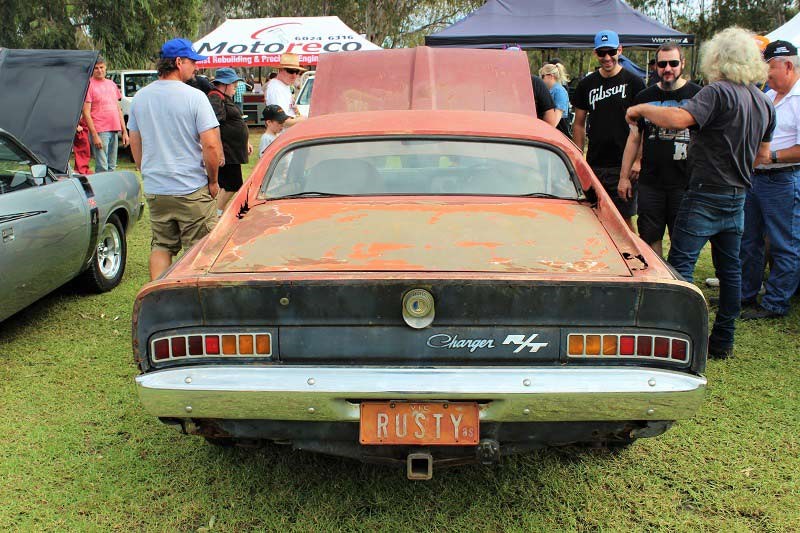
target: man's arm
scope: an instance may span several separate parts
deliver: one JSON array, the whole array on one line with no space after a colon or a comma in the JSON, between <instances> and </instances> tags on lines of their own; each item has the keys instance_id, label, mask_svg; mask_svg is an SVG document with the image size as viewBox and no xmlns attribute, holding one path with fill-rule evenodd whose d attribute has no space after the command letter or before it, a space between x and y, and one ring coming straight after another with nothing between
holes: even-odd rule
<instances>
[{"instance_id":1,"label":"man's arm","mask_svg":"<svg viewBox=\"0 0 800 533\"><path fill-rule=\"evenodd\" d=\"M131 153L133 157L135 165L137 170L141 170L142 152L142 140L139 131L133 130L130 133L130 145Z\"/></svg>"},{"instance_id":2,"label":"man's arm","mask_svg":"<svg viewBox=\"0 0 800 533\"><path fill-rule=\"evenodd\" d=\"M543 120L555 128L557 126L560 119L560 116L556 113L556 109L550 109L545 112L543 116ZM560 115L560 110L558 110L558 111Z\"/></svg>"},{"instance_id":3,"label":"man's arm","mask_svg":"<svg viewBox=\"0 0 800 533\"><path fill-rule=\"evenodd\" d=\"M91 102L84 102L82 113L84 119L87 124L92 143L96 149L103 149L102 141L99 136L94 125L91 115Z\"/></svg>"},{"instance_id":4,"label":"man's arm","mask_svg":"<svg viewBox=\"0 0 800 533\"><path fill-rule=\"evenodd\" d=\"M573 140L580 150L583 151L585 139L585 128L587 115L587 111L579 108L574 108L575 117L573 125Z\"/></svg>"},{"instance_id":5,"label":"man's arm","mask_svg":"<svg viewBox=\"0 0 800 533\"><path fill-rule=\"evenodd\" d=\"M770 157L770 142L760 142L754 163L755 167L772 164L773 163ZM800 161L800 146L796 145L787 149L778 150L777 152L780 152L778 159L778 163L789 163L797 161ZM797 152L797 158L793 161L786 160L786 157L781 157L781 154L790 154Z\"/></svg>"},{"instance_id":6,"label":"man's arm","mask_svg":"<svg viewBox=\"0 0 800 533\"><path fill-rule=\"evenodd\" d=\"M630 125L635 125L640 118L644 118L648 120L659 127L677 130L685 129L697 124L695 118L687 110L677 107L662 107L649 104L640 104L628 108L626 115L626 119Z\"/></svg>"},{"instance_id":7,"label":"man's arm","mask_svg":"<svg viewBox=\"0 0 800 533\"><path fill-rule=\"evenodd\" d=\"M118 102L118 108L120 120L121 127L122 145L127 147L129 143L129 133L127 129L123 113L120 105Z\"/></svg>"},{"instance_id":8,"label":"man's arm","mask_svg":"<svg viewBox=\"0 0 800 533\"><path fill-rule=\"evenodd\" d=\"M219 190L218 179L218 171L220 166L224 160L222 145L218 126L200 133L200 140L202 148L203 158L208 180L209 191L212 197L216 197Z\"/></svg>"},{"instance_id":9,"label":"man's arm","mask_svg":"<svg viewBox=\"0 0 800 533\"><path fill-rule=\"evenodd\" d=\"M642 137L640 130L637 126L631 126L623 155L621 166L620 177L618 187L618 194L621 199L628 200L632 198L632 182L637 180L640 168L640 160Z\"/></svg>"}]
</instances>

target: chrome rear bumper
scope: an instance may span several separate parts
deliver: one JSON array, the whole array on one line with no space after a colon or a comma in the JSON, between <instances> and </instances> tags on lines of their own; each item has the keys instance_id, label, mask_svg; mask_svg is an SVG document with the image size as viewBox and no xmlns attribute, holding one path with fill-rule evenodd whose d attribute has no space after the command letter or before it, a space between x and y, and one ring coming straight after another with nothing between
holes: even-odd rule
<instances>
[{"instance_id":1,"label":"chrome rear bumper","mask_svg":"<svg viewBox=\"0 0 800 533\"><path fill-rule=\"evenodd\" d=\"M172 418L256 419L307 421L359 421L359 400L474 400L481 404L480 420L488 422L579 421L675 420L691 416L701 404L706 385L706 378L673 371L653 369L584 367L580 368L474 368L319 367L299 366L285 367L203 366L158 371L136 377L137 389L145 409L154 416Z\"/></svg>"}]
</instances>

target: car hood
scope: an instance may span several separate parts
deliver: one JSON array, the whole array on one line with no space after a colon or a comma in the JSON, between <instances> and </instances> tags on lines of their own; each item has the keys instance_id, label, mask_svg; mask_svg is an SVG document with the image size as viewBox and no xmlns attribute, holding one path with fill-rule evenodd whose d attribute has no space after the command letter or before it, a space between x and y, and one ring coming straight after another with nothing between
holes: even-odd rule
<instances>
[{"instance_id":1,"label":"car hood","mask_svg":"<svg viewBox=\"0 0 800 533\"><path fill-rule=\"evenodd\" d=\"M96 51L0 49L0 127L14 135L44 163L60 172L66 172L76 128L92 71L98 55Z\"/></svg>"},{"instance_id":2,"label":"car hood","mask_svg":"<svg viewBox=\"0 0 800 533\"><path fill-rule=\"evenodd\" d=\"M610 276L631 276L628 267L591 207L575 201L540 199L455 197L444 199L380 198L327 198L272 201L252 207L222 247L211 269L212 273L348 271L389 271L589 273Z\"/></svg>"}]
</instances>

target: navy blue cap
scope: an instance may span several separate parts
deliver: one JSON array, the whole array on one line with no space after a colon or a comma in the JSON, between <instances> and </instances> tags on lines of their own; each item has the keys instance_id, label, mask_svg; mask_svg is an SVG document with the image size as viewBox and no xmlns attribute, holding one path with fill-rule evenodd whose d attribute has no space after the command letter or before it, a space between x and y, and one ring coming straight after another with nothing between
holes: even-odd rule
<instances>
[{"instance_id":1,"label":"navy blue cap","mask_svg":"<svg viewBox=\"0 0 800 533\"><path fill-rule=\"evenodd\" d=\"M243 81L243 79L237 75L234 69L226 67L216 70L214 79L213 80L214 83L229 84L239 81Z\"/></svg>"},{"instance_id":2,"label":"navy blue cap","mask_svg":"<svg viewBox=\"0 0 800 533\"><path fill-rule=\"evenodd\" d=\"M595 35L594 42L594 49L596 50L600 48L612 48L616 49L620 46L619 37L617 33L611 30L602 30Z\"/></svg>"},{"instance_id":3,"label":"navy blue cap","mask_svg":"<svg viewBox=\"0 0 800 533\"><path fill-rule=\"evenodd\" d=\"M188 39L176 38L168 41L162 46L160 56L161 58L165 59L181 57L198 61L202 61L208 59L208 57L199 54L193 49L192 44Z\"/></svg>"}]
</instances>

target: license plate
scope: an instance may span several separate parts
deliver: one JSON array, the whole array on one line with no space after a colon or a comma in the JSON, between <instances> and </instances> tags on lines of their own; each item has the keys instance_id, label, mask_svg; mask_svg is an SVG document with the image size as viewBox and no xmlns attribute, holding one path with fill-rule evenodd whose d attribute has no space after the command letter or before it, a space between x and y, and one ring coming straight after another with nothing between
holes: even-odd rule
<instances>
[{"instance_id":1,"label":"license plate","mask_svg":"<svg viewBox=\"0 0 800 533\"><path fill-rule=\"evenodd\" d=\"M360 414L360 442L364 445L449 445L463 446L477 445L479 440L479 410L476 402L362 402Z\"/></svg>"}]
</instances>

